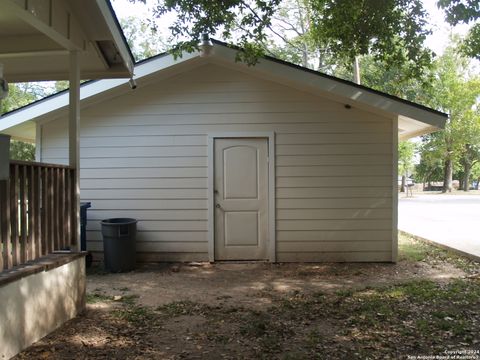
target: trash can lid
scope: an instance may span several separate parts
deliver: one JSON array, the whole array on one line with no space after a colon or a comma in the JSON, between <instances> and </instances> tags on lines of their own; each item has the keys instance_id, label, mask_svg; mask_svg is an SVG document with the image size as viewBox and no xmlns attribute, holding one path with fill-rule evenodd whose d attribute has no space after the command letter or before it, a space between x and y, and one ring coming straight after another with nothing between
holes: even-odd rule
<instances>
[{"instance_id":1,"label":"trash can lid","mask_svg":"<svg viewBox=\"0 0 480 360\"><path fill-rule=\"evenodd\" d=\"M138 222L137 219L131 218L112 218L108 219L105 219L100 222L102 223L100 224L109 226L122 225L128 225L133 224Z\"/></svg>"},{"instance_id":2,"label":"trash can lid","mask_svg":"<svg viewBox=\"0 0 480 360\"><path fill-rule=\"evenodd\" d=\"M91 206L91 202L81 202L80 205L81 208L90 208Z\"/></svg>"}]
</instances>

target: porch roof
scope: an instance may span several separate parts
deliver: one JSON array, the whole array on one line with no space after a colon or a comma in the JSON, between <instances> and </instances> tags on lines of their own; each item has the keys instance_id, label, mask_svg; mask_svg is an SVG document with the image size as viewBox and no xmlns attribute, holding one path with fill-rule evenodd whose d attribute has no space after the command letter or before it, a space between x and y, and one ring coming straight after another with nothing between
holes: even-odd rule
<instances>
[{"instance_id":1,"label":"porch roof","mask_svg":"<svg viewBox=\"0 0 480 360\"><path fill-rule=\"evenodd\" d=\"M69 64L69 52L78 51L79 57L81 79L88 79L130 77L133 71L134 61L110 3L108 0L91 0L87 1L65 0L60 1L42 0L31 1L23 0L1 0L0 5L0 61L4 66L4 78L9 82L18 82L52 80L68 80L70 71Z\"/></svg>"}]
</instances>

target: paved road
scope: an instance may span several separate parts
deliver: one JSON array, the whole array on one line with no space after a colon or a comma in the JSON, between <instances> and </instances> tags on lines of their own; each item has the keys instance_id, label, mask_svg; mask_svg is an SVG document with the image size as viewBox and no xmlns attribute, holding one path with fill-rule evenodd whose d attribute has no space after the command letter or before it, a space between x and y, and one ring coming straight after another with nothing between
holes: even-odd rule
<instances>
[{"instance_id":1,"label":"paved road","mask_svg":"<svg viewBox=\"0 0 480 360\"><path fill-rule=\"evenodd\" d=\"M400 195L399 202L399 214L398 225L399 229L424 238L480 257L480 195L421 195L415 194L413 198L405 198L404 195Z\"/></svg>"}]
</instances>

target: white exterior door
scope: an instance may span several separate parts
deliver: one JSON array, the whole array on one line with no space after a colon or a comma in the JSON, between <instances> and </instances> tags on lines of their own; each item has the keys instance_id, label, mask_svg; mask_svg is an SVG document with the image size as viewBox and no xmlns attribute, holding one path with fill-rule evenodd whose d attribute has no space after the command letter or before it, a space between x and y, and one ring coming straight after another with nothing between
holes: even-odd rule
<instances>
[{"instance_id":1,"label":"white exterior door","mask_svg":"<svg viewBox=\"0 0 480 360\"><path fill-rule=\"evenodd\" d=\"M252 138L235 138L223 139L215 139L214 146L214 190L215 222L215 260L267 260L268 214L268 139Z\"/></svg>"}]
</instances>

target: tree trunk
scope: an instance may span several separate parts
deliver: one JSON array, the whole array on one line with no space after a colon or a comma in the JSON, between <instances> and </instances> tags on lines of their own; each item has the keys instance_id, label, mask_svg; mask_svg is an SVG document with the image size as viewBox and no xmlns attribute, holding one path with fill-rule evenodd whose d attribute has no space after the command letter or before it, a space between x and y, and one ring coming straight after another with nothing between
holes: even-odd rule
<instances>
[{"instance_id":1,"label":"tree trunk","mask_svg":"<svg viewBox=\"0 0 480 360\"><path fill-rule=\"evenodd\" d=\"M406 176L404 175L402 175L401 184L400 192L405 192L406 190Z\"/></svg>"},{"instance_id":2,"label":"tree trunk","mask_svg":"<svg viewBox=\"0 0 480 360\"><path fill-rule=\"evenodd\" d=\"M306 17L304 16L303 11L303 7L301 3L297 0L297 8L299 12L300 20L299 22L301 34L306 34L307 30L307 28L309 25L309 18L308 9L307 12ZM308 46L304 41L302 49L303 66L308 69L309 62L308 64L309 55Z\"/></svg>"},{"instance_id":3,"label":"tree trunk","mask_svg":"<svg viewBox=\"0 0 480 360\"><path fill-rule=\"evenodd\" d=\"M480 188L480 176L477 180L476 189L477 190L479 190Z\"/></svg>"},{"instance_id":4,"label":"tree trunk","mask_svg":"<svg viewBox=\"0 0 480 360\"><path fill-rule=\"evenodd\" d=\"M360 73L359 57L357 55L354 60L353 68L354 78L354 82L357 84L361 84Z\"/></svg>"},{"instance_id":5,"label":"tree trunk","mask_svg":"<svg viewBox=\"0 0 480 360\"><path fill-rule=\"evenodd\" d=\"M430 173L428 173L424 176L423 181L423 191L427 191L426 190L430 191L431 189L431 178L432 174ZM424 184L428 183L427 184L427 185Z\"/></svg>"},{"instance_id":6,"label":"tree trunk","mask_svg":"<svg viewBox=\"0 0 480 360\"><path fill-rule=\"evenodd\" d=\"M464 171L463 186L463 190L466 192L470 191L469 190L469 181L471 172L471 168L470 164L465 163L464 166Z\"/></svg>"},{"instance_id":7,"label":"tree trunk","mask_svg":"<svg viewBox=\"0 0 480 360\"><path fill-rule=\"evenodd\" d=\"M308 59L309 58L308 53L308 48L307 44L303 44L302 54L303 66L303 67L308 68L309 68L309 64Z\"/></svg>"},{"instance_id":8,"label":"tree trunk","mask_svg":"<svg viewBox=\"0 0 480 360\"><path fill-rule=\"evenodd\" d=\"M451 192L452 190L452 184L453 168L453 164L451 159L447 159L445 162L444 171L443 188L442 193Z\"/></svg>"}]
</instances>

